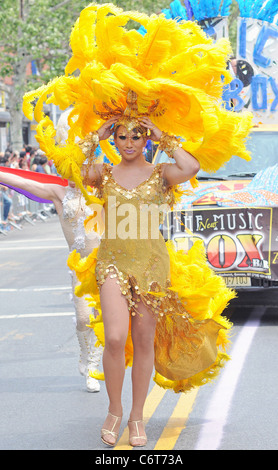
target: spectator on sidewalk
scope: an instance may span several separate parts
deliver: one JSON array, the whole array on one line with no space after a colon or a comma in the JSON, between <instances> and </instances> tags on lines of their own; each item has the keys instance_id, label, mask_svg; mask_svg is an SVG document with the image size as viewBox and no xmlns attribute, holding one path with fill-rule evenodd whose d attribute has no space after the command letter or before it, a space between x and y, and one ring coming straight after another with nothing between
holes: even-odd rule
<instances>
[{"instance_id":1,"label":"spectator on sidewalk","mask_svg":"<svg viewBox=\"0 0 278 470\"><path fill-rule=\"evenodd\" d=\"M10 165L8 165L12 168L16 168L15 169L19 168L19 163L20 161L19 156L19 152L15 151L11 154L10 161Z\"/></svg>"},{"instance_id":2,"label":"spectator on sidewalk","mask_svg":"<svg viewBox=\"0 0 278 470\"><path fill-rule=\"evenodd\" d=\"M1 224L4 229L6 229L8 225L8 216L9 216L12 204L12 200L10 196L10 191L8 187L0 185L0 200L2 200L2 217ZM10 153L6 151L4 155L3 152L0 156L0 166L8 167L9 165Z\"/></svg>"},{"instance_id":3,"label":"spectator on sidewalk","mask_svg":"<svg viewBox=\"0 0 278 470\"><path fill-rule=\"evenodd\" d=\"M46 156L41 150L37 150L36 154L39 158L39 162L37 166L36 171L37 172L48 174L51 174L50 166L49 166L47 157Z\"/></svg>"},{"instance_id":4,"label":"spectator on sidewalk","mask_svg":"<svg viewBox=\"0 0 278 470\"><path fill-rule=\"evenodd\" d=\"M40 162L40 158L42 157L36 155L35 156L32 161L30 168L31 171L36 171L37 167L38 166Z\"/></svg>"},{"instance_id":5,"label":"spectator on sidewalk","mask_svg":"<svg viewBox=\"0 0 278 470\"><path fill-rule=\"evenodd\" d=\"M29 170L29 167L27 162L23 160L20 160L19 163L19 168L27 171Z\"/></svg>"},{"instance_id":6,"label":"spectator on sidewalk","mask_svg":"<svg viewBox=\"0 0 278 470\"><path fill-rule=\"evenodd\" d=\"M5 187L0 184L1 196L3 204L3 218L1 222L4 228L7 228L8 222L8 218L11 210L12 204L12 198L10 197L10 193L9 188Z\"/></svg>"},{"instance_id":7,"label":"spectator on sidewalk","mask_svg":"<svg viewBox=\"0 0 278 470\"><path fill-rule=\"evenodd\" d=\"M35 148L31 148L29 155L28 165L30 169L31 167L31 166L33 163L33 161L36 155L36 150Z\"/></svg>"}]
</instances>

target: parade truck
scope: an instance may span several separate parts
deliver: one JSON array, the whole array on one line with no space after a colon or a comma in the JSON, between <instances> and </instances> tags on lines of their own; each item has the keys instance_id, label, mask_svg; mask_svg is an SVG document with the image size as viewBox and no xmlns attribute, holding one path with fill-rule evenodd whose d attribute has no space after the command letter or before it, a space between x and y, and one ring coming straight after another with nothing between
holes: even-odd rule
<instances>
[{"instance_id":1,"label":"parade truck","mask_svg":"<svg viewBox=\"0 0 278 470\"><path fill-rule=\"evenodd\" d=\"M197 176L199 185L194 189L189 182L180 186L185 192L180 203L175 205L172 210L168 212L161 230L165 240L173 240L176 249L189 250L196 239L201 239L205 246L208 264L216 273L224 277L227 286L237 289L252 289L278 286L278 125L257 125L251 132L247 147L250 151L253 160L248 162L235 156L223 167L211 175L200 170ZM158 163L172 161L164 152L158 151L155 156L154 163Z\"/></svg>"}]
</instances>

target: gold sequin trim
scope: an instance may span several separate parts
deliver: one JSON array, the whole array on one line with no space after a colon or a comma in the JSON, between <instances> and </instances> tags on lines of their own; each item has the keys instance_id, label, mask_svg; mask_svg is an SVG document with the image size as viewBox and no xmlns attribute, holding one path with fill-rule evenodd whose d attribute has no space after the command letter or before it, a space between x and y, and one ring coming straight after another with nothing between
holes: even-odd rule
<instances>
[{"instance_id":1,"label":"gold sequin trim","mask_svg":"<svg viewBox=\"0 0 278 470\"><path fill-rule=\"evenodd\" d=\"M148 291L141 290L134 276L126 275L122 272L118 270L117 266L110 264L106 266L99 260L96 267L96 278L99 289L101 288L108 276L113 279L117 279L116 282L118 284L122 294L126 298L131 316L137 315L142 316L138 309L140 301L148 308L158 321L165 315L179 315L185 318L189 317L184 308L177 294L170 290L171 284L169 279L167 282L167 287L164 289L160 287L156 281L150 283Z\"/></svg>"}]
</instances>

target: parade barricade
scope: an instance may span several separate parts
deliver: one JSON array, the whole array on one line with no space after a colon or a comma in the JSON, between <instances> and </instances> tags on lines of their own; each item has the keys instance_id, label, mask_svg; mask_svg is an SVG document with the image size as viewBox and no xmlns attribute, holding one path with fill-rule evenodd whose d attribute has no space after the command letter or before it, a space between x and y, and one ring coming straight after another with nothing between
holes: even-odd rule
<instances>
[{"instance_id":1,"label":"parade barricade","mask_svg":"<svg viewBox=\"0 0 278 470\"><path fill-rule=\"evenodd\" d=\"M44 222L56 212L53 204L40 203L29 199L25 196L13 190L5 190L0 188L0 235L8 235L11 230L22 230L25 222L32 225L34 225L38 219ZM9 212L6 205L6 208L8 212L8 218L6 218L5 209L5 204L9 205L9 202L7 198L9 198L11 202Z\"/></svg>"}]
</instances>

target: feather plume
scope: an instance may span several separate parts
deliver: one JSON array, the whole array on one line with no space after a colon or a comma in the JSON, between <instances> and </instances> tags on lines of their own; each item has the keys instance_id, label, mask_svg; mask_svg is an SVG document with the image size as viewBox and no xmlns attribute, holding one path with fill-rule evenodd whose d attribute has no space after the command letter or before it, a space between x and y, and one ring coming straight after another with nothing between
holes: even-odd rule
<instances>
[{"instance_id":1,"label":"feather plume","mask_svg":"<svg viewBox=\"0 0 278 470\"><path fill-rule=\"evenodd\" d=\"M37 138L41 145L48 148L54 161L58 166L62 176L74 174L77 182L81 180L77 170L82 161L78 150L73 150L77 138L83 138L90 132L99 128L102 122L99 113L105 111L105 106L125 106L126 97L129 90L136 92L138 99L138 109L140 113L145 113L158 98L159 104L155 114L150 116L154 123L163 131L179 136L183 142L183 147L199 160L201 168L207 171L215 171L235 154L247 160L250 158L244 144L252 124L252 115L248 113L237 114L231 111L226 111L222 105L223 86L232 79L226 68L226 63L231 51L229 41L222 39L214 43L195 22L187 21L176 22L161 15L147 15L136 12L126 12L110 3L99 5L92 3L82 11L72 30L70 40L72 55L65 69L65 76L58 77L47 85L25 95L23 105L24 114L30 119L33 114L39 125ZM43 103L54 103L63 110L72 106L68 143L71 147L59 148L53 141L53 123L45 118L43 111ZM145 36L134 30L127 30L126 25L129 20L135 21L144 27L146 31ZM118 159L109 143L104 146L114 162Z\"/></svg>"}]
</instances>

